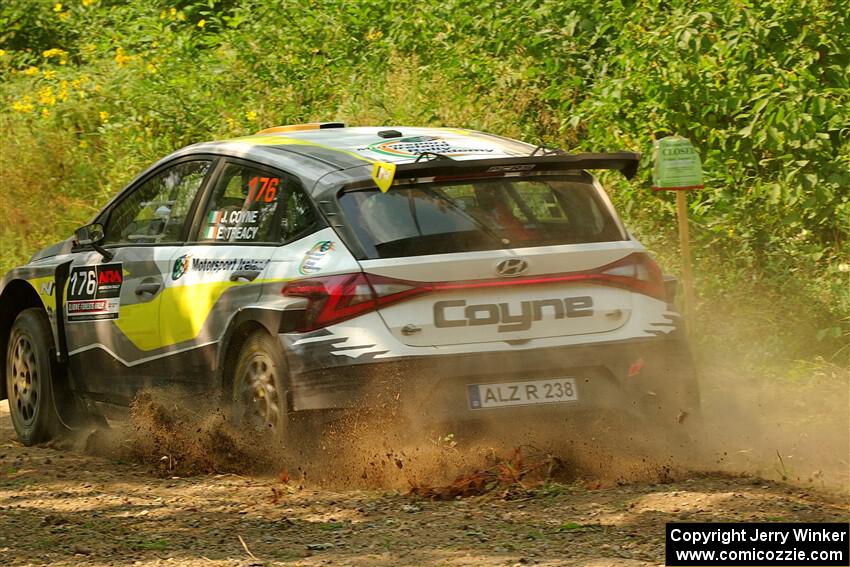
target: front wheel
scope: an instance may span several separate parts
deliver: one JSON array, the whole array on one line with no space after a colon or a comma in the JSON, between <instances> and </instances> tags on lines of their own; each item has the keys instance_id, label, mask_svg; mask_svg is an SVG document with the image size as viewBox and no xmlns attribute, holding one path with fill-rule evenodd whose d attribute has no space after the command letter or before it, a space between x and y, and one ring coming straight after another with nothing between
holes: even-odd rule
<instances>
[{"instance_id":1,"label":"front wheel","mask_svg":"<svg viewBox=\"0 0 850 567\"><path fill-rule=\"evenodd\" d=\"M10 334L6 359L6 386L13 426L21 443L28 446L50 440L61 432L60 421L56 411L53 386L53 369L50 353L50 346L53 340L49 322L45 313L39 308L30 308L21 312L14 321Z\"/></svg>"},{"instance_id":2,"label":"front wheel","mask_svg":"<svg viewBox=\"0 0 850 567\"><path fill-rule=\"evenodd\" d=\"M273 337L261 330L248 336L241 349L235 367L231 399L236 420L247 429L270 435L280 442L285 441L288 430L288 416L286 398L286 366L280 347Z\"/></svg>"}]
</instances>

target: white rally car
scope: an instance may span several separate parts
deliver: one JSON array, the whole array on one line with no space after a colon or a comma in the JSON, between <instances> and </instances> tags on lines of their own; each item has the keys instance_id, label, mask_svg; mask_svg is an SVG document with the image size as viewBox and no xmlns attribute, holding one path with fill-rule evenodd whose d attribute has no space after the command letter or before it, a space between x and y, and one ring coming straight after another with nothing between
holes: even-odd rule
<instances>
[{"instance_id":1,"label":"white rally car","mask_svg":"<svg viewBox=\"0 0 850 567\"><path fill-rule=\"evenodd\" d=\"M465 129L345 127L337 122L272 128L249 137L193 145L173 153L144 171L73 237L41 251L0 280L0 351L5 353L0 395L9 399L14 426L22 443L39 443L83 422L103 405L127 405L144 387L176 386L231 401L244 419L282 433L293 415L314 410L364 407L389 400L429 420L475 421L485 417L604 415L605 411L671 424L699 407L696 381L680 318L658 266L620 221L601 186L588 170L611 169L633 176L640 156L630 153L571 154Z\"/></svg>"}]
</instances>

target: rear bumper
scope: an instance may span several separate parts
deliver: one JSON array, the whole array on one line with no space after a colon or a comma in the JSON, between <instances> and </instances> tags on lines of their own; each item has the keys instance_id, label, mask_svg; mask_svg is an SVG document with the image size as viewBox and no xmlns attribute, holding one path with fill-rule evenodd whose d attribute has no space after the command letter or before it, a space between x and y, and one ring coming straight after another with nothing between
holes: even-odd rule
<instances>
[{"instance_id":1,"label":"rear bumper","mask_svg":"<svg viewBox=\"0 0 850 567\"><path fill-rule=\"evenodd\" d=\"M684 412L691 414L699 411L699 397L694 366L687 344L678 332L674 337L665 336L586 345L479 353L384 358L354 359L329 365L302 356L303 352L289 352L291 408L296 411L341 408L382 408L400 406L430 420L471 420L497 414L508 416L536 413L571 413L591 411L615 411L639 418L675 420ZM480 409L471 409L467 387L473 384L511 382L562 377L574 377L579 399L573 402ZM282 343L287 346L285 335L281 335Z\"/></svg>"}]
</instances>

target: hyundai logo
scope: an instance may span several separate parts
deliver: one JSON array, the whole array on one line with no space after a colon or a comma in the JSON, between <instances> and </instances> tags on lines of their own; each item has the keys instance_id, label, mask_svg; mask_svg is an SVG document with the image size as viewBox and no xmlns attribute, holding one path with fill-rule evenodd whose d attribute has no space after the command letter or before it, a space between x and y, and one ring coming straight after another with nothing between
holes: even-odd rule
<instances>
[{"instance_id":1,"label":"hyundai logo","mask_svg":"<svg viewBox=\"0 0 850 567\"><path fill-rule=\"evenodd\" d=\"M511 258L499 262L496 267L498 274L504 277L513 277L518 276L524 273L528 270L528 263L525 259L519 258Z\"/></svg>"}]
</instances>

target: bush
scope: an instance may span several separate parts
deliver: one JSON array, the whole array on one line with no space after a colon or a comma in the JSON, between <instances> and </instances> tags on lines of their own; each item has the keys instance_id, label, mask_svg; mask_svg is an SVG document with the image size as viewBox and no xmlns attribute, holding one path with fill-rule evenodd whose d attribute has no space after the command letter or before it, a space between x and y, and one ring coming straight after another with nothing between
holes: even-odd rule
<instances>
[{"instance_id":1,"label":"bush","mask_svg":"<svg viewBox=\"0 0 850 567\"><path fill-rule=\"evenodd\" d=\"M652 2L531 0L513 2L448 0L438 3L363 0L341 3L334 1L192 0L127 3L116 0L77 0L67 3L7 0L0 7L0 78L2 82L2 207L9 217L0 230L2 269L22 262L33 250L68 235L143 167L174 148L196 141L246 134L269 125L317 120L342 120L352 124L399 124L465 126L576 150L635 150L645 153L642 174L630 183L607 177L608 189L632 230L676 269L674 196L649 191L649 156L653 139L674 133L689 137L702 152L707 189L689 195L700 303L695 325L702 330L714 328L717 314L734 308L748 325L770 325L782 356L846 357L850 328L850 244L850 23L847 9L826 0L770 0L749 5L716 0Z\"/></svg>"}]
</instances>

